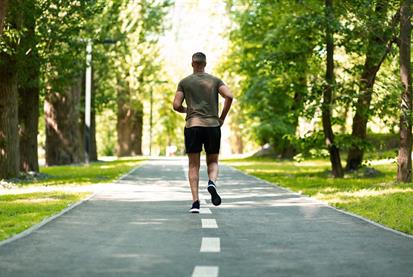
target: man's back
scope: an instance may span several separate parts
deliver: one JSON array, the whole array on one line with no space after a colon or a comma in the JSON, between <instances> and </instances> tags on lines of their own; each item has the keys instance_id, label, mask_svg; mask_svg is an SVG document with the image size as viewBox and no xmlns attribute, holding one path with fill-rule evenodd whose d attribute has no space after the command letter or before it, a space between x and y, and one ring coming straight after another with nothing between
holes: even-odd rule
<instances>
[{"instance_id":1,"label":"man's back","mask_svg":"<svg viewBox=\"0 0 413 277\"><path fill-rule=\"evenodd\" d=\"M206 153L206 158L208 170L208 191L211 195L211 202L216 206L221 205L221 199L217 191L216 182L218 175L218 159L220 147L221 133L220 129L230 109L233 97L231 92L227 86L219 79L209 74L205 73L206 57L204 53L198 52L192 55L192 61L193 73L179 82L173 103L173 109L178 112L187 114L186 119L186 128L184 129L185 151L188 155L188 178L191 190L193 203L190 212L193 213L199 213L200 209L199 194L199 179L200 157L203 146ZM218 118L218 93L225 99L221 114ZM185 100L187 107L182 105Z\"/></svg>"},{"instance_id":2,"label":"man's back","mask_svg":"<svg viewBox=\"0 0 413 277\"><path fill-rule=\"evenodd\" d=\"M204 72L192 74L183 79L178 85L178 90L183 92L187 107L186 126L187 128L196 126L209 127L216 127L220 125L218 114L218 101L219 87L225 84L219 78Z\"/></svg>"}]
</instances>

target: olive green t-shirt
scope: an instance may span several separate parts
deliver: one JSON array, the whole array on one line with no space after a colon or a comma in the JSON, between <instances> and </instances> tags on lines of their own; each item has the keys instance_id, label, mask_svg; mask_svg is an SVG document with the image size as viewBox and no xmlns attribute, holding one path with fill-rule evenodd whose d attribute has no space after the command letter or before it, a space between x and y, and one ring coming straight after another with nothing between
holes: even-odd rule
<instances>
[{"instance_id":1,"label":"olive green t-shirt","mask_svg":"<svg viewBox=\"0 0 413 277\"><path fill-rule=\"evenodd\" d=\"M207 127L215 127L220 126L218 114L218 96L219 92L218 90L220 86L224 85L223 81L212 75L202 72L204 73L195 73L188 76L179 82L177 90L183 92L185 101L187 106L186 125L187 128L196 126Z\"/></svg>"}]
</instances>

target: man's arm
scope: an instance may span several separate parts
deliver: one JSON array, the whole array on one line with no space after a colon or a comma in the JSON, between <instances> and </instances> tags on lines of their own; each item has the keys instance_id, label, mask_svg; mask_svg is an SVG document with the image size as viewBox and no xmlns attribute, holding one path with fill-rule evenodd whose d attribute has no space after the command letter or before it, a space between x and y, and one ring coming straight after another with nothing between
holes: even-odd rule
<instances>
[{"instance_id":1,"label":"man's arm","mask_svg":"<svg viewBox=\"0 0 413 277\"><path fill-rule=\"evenodd\" d=\"M173 103L173 109L178 112L182 113L186 113L187 112L187 108L182 106L183 100L184 100L184 96L183 92L178 90L175 95L175 97Z\"/></svg>"},{"instance_id":2,"label":"man's arm","mask_svg":"<svg viewBox=\"0 0 413 277\"><path fill-rule=\"evenodd\" d=\"M219 94L225 99L224 102L224 106L219 119L220 123L220 126L222 126L229 111L232 104L233 98L232 92L230 90L226 85L221 85L219 88Z\"/></svg>"}]
</instances>

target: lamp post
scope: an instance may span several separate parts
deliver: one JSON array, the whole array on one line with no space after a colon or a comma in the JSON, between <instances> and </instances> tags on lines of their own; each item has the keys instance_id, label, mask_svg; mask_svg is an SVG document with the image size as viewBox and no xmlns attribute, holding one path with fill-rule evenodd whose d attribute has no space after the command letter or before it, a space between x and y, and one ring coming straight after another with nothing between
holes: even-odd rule
<instances>
[{"instance_id":1,"label":"lamp post","mask_svg":"<svg viewBox=\"0 0 413 277\"><path fill-rule=\"evenodd\" d=\"M92 84L92 61L93 41L89 38L86 42L86 63L85 86L85 128L84 132L85 148L85 162L88 163L90 162L91 138L91 131L90 133L91 125L91 106ZM101 41L96 41L96 43L103 44L115 44L118 40L109 39L105 39Z\"/></svg>"},{"instance_id":2,"label":"lamp post","mask_svg":"<svg viewBox=\"0 0 413 277\"><path fill-rule=\"evenodd\" d=\"M149 147L149 156L153 155L152 154L152 136L153 118L153 91L151 87L150 89L150 133L149 140L150 138Z\"/></svg>"},{"instance_id":3,"label":"lamp post","mask_svg":"<svg viewBox=\"0 0 413 277\"><path fill-rule=\"evenodd\" d=\"M88 163L90 162L90 155L91 141L90 137L91 117L91 101L92 69L92 40L88 40L86 46L86 64L85 87L85 128L84 132L85 140L85 162Z\"/></svg>"},{"instance_id":4,"label":"lamp post","mask_svg":"<svg viewBox=\"0 0 413 277\"><path fill-rule=\"evenodd\" d=\"M151 86L150 91L150 117L149 128L150 126L149 135L149 156L153 155L152 154L152 137L153 119L153 89ZM153 84L158 84L156 85L168 83L168 81L161 80L157 80L153 82L155 83Z\"/></svg>"}]
</instances>

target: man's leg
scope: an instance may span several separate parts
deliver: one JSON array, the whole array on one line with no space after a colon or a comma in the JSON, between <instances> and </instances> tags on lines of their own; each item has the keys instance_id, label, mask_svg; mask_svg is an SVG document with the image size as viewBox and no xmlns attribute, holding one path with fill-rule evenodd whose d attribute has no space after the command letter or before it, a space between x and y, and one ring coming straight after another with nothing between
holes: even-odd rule
<instances>
[{"instance_id":1,"label":"man's leg","mask_svg":"<svg viewBox=\"0 0 413 277\"><path fill-rule=\"evenodd\" d=\"M188 177L190 185L193 201L194 202L198 200L199 200L198 190L199 186L199 179L200 159L200 153L188 153L189 164L188 171Z\"/></svg>"},{"instance_id":2,"label":"man's leg","mask_svg":"<svg viewBox=\"0 0 413 277\"><path fill-rule=\"evenodd\" d=\"M218 165L218 158L219 154L208 154L206 155L208 174L209 180L213 181L215 183L217 179L218 175L218 170L219 172Z\"/></svg>"},{"instance_id":3,"label":"man's leg","mask_svg":"<svg viewBox=\"0 0 413 277\"><path fill-rule=\"evenodd\" d=\"M215 183L217 179L218 175L218 154L207 154L207 164L209 181L208 182L208 191L211 195L211 202L216 206L220 205L221 203L221 199L217 191L217 188Z\"/></svg>"}]
</instances>

